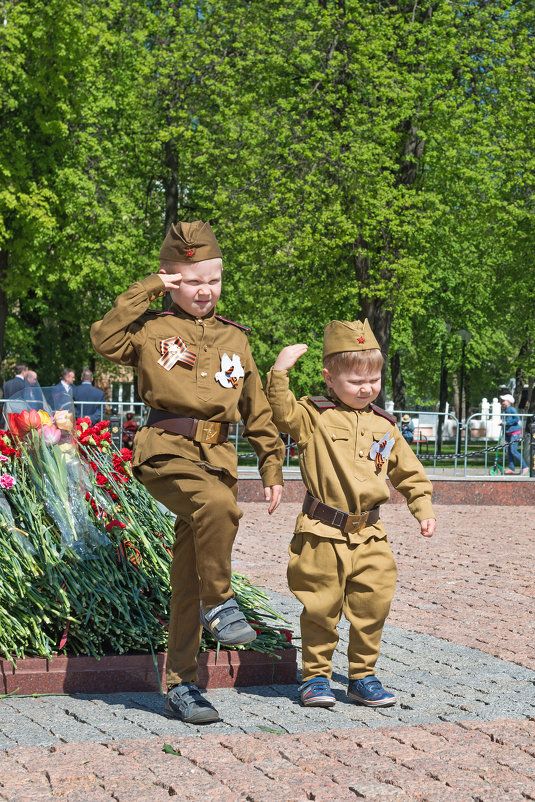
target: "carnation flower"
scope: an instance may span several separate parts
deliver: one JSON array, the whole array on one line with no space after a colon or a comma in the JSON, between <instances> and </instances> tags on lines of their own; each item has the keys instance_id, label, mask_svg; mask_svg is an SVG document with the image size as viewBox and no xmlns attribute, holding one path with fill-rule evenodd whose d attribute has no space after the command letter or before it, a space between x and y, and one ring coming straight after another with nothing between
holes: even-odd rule
<instances>
[{"instance_id":1,"label":"carnation flower","mask_svg":"<svg viewBox=\"0 0 535 802\"><path fill-rule=\"evenodd\" d=\"M0 476L0 486L4 489L11 489L16 483L16 478L9 474L5 473Z\"/></svg>"},{"instance_id":2,"label":"carnation flower","mask_svg":"<svg viewBox=\"0 0 535 802\"><path fill-rule=\"evenodd\" d=\"M124 529L126 528L126 524L125 524L117 519L114 519L108 523L105 527L106 531L110 531L115 528Z\"/></svg>"}]
</instances>

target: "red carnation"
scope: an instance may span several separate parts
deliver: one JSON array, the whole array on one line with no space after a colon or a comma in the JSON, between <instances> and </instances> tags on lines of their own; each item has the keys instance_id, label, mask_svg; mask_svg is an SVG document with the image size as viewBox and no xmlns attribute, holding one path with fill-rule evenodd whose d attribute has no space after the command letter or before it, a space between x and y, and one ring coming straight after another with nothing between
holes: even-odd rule
<instances>
[{"instance_id":1,"label":"red carnation","mask_svg":"<svg viewBox=\"0 0 535 802\"><path fill-rule=\"evenodd\" d=\"M127 525L117 519L114 519L108 523L105 527L106 531L110 531L114 528L125 529Z\"/></svg>"},{"instance_id":2,"label":"red carnation","mask_svg":"<svg viewBox=\"0 0 535 802\"><path fill-rule=\"evenodd\" d=\"M292 642L292 632L288 630L284 629L279 630L282 636L283 634L285 638L287 643L291 644Z\"/></svg>"}]
</instances>

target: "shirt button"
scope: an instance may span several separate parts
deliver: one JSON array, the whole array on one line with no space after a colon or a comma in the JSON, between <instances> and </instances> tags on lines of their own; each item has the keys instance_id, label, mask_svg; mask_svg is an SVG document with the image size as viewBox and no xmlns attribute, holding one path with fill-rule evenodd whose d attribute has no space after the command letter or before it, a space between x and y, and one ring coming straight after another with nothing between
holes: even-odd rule
<instances>
[{"instance_id":1,"label":"shirt button","mask_svg":"<svg viewBox=\"0 0 535 802\"><path fill-rule=\"evenodd\" d=\"M207 376L207 372L204 371L200 373L201 377L203 377L203 378Z\"/></svg>"},{"instance_id":2,"label":"shirt button","mask_svg":"<svg viewBox=\"0 0 535 802\"><path fill-rule=\"evenodd\" d=\"M359 456L362 457L364 456L364 451L362 450L359 451Z\"/></svg>"},{"instance_id":3,"label":"shirt button","mask_svg":"<svg viewBox=\"0 0 535 802\"><path fill-rule=\"evenodd\" d=\"M361 430L360 434L362 435L360 436L364 436L365 432L365 430Z\"/></svg>"},{"instance_id":4,"label":"shirt button","mask_svg":"<svg viewBox=\"0 0 535 802\"><path fill-rule=\"evenodd\" d=\"M331 436L331 437L334 442L337 438L337 436L334 432Z\"/></svg>"},{"instance_id":5,"label":"shirt button","mask_svg":"<svg viewBox=\"0 0 535 802\"><path fill-rule=\"evenodd\" d=\"M206 345L205 346L204 344L203 349L205 352L208 350L208 346Z\"/></svg>"}]
</instances>

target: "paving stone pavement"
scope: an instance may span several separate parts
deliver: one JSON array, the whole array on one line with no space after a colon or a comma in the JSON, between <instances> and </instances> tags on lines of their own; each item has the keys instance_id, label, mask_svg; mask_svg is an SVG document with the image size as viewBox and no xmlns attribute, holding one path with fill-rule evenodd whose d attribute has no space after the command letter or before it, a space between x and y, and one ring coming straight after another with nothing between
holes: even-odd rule
<instances>
[{"instance_id":1,"label":"paving stone pavement","mask_svg":"<svg viewBox=\"0 0 535 802\"><path fill-rule=\"evenodd\" d=\"M500 638L508 626L498 618L495 647L485 635L476 649L465 642L465 618L457 611L456 629L446 631L449 639L395 624L386 625L377 672L386 687L395 691L399 701L396 707L372 710L348 703L345 697L347 624L340 623L340 642L335 654L333 684L338 704L331 710L300 707L296 686L273 686L209 691L209 697L220 711L222 722L201 728L162 718L159 694L121 694L9 698L0 700L0 799L14 800L159 800L173 796L186 800L299 800L396 799L419 800L535 800L535 677L530 658L520 640L516 661L500 658ZM533 594L520 572L511 573L510 566L524 560L532 547L532 523L522 528L500 570L495 551L487 549L487 562L496 565L490 586L481 581L481 556L462 571L471 592L466 618L482 613L494 596ZM422 625L417 611L435 599L437 582L418 575L411 554L400 551L397 556L402 586L402 621ZM284 586L282 572L285 561L278 553L270 562L274 574L265 581L274 605L298 631L299 606ZM247 506L245 536L249 543L237 544L238 564L266 544L271 522L261 517L261 505ZM467 508L463 518L477 555L483 554L489 539L477 509ZM436 560L442 548L438 539L436 550L420 554L420 563ZM447 572L440 575L446 595L456 596ZM406 513L391 508L387 511L397 525ZM442 527L455 530L452 510ZM251 519L254 523L254 537L246 536ZM165 743L173 747L176 755L162 751ZM533 648L533 638L525 628L524 636ZM534 509L523 508L524 514L533 516ZM504 511L494 507L491 517Z\"/></svg>"}]
</instances>

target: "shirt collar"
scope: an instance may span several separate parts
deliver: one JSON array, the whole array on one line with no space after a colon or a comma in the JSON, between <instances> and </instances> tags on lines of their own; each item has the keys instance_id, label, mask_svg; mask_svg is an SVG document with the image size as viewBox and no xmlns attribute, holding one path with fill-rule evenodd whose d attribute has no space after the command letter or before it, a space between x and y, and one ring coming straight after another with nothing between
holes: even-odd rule
<instances>
[{"instance_id":1,"label":"shirt collar","mask_svg":"<svg viewBox=\"0 0 535 802\"><path fill-rule=\"evenodd\" d=\"M200 320L204 321L208 323L213 323L215 320L215 307L206 315L201 318L198 318L188 313L179 306L178 304L172 303L169 310L174 315L182 319L195 321Z\"/></svg>"}]
</instances>

